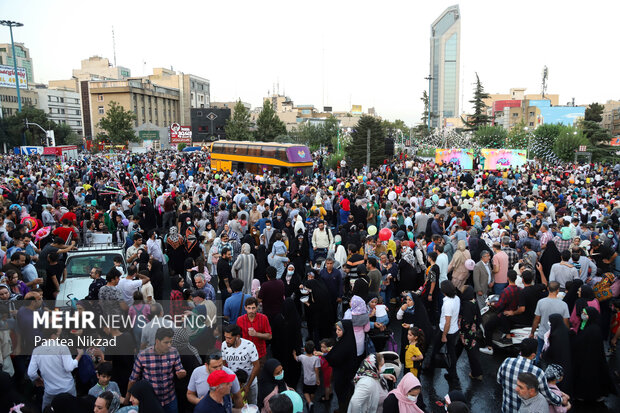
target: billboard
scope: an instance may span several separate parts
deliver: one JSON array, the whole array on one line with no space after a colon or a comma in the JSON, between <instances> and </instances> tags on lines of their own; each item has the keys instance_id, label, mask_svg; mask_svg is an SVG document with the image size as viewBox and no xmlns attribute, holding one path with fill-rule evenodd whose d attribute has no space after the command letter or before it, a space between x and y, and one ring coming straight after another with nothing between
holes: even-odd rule
<instances>
[{"instance_id":1,"label":"billboard","mask_svg":"<svg viewBox=\"0 0 620 413\"><path fill-rule=\"evenodd\" d=\"M148 140L152 141L154 140L159 141L159 131L155 130L156 131L149 131L143 130L138 132L139 138L144 141Z\"/></svg>"},{"instance_id":2,"label":"billboard","mask_svg":"<svg viewBox=\"0 0 620 413\"><path fill-rule=\"evenodd\" d=\"M173 123L170 127L170 144L188 143L192 143L192 138L191 127L187 126L182 126L177 123Z\"/></svg>"},{"instance_id":3,"label":"billboard","mask_svg":"<svg viewBox=\"0 0 620 413\"><path fill-rule=\"evenodd\" d=\"M4 87L15 88L15 72L13 66L0 65L0 87ZM26 89L28 85L27 82L27 74L25 68L18 67L17 71L19 79L19 88Z\"/></svg>"},{"instance_id":4,"label":"billboard","mask_svg":"<svg viewBox=\"0 0 620 413\"><path fill-rule=\"evenodd\" d=\"M488 170L494 170L516 168L525 165L527 162L527 150L511 149L480 149L480 155L484 160L483 169ZM480 163L482 164L482 158Z\"/></svg>"},{"instance_id":5,"label":"billboard","mask_svg":"<svg viewBox=\"0 0 620 413\"><path fill-rule=\"evenodd\" d=\"M362 114L362 105L352 105L351 113L354 114Z\"/></svg>"},{"instance_id":6,"label":"billboard","mask_svg":"<svg viewBox=\"0 0 620 413\"><path fill-rule=\"evenodd\" d=\"M473 163L474 151L471 149L456 149L436 149L435 158L435 164L441 165L450 163L455 164L461 167L461 169L468 170L473 169Z\"/></svg>"}]
</instances>

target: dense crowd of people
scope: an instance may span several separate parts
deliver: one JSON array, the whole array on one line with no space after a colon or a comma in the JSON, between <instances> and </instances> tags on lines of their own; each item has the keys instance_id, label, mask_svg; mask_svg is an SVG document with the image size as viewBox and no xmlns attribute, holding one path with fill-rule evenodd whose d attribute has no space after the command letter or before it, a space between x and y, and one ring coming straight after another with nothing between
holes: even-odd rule
<instances>
[{"instance_id":1,"label":"dense crowd of people","mask_svg":"<svg viewBox=\"0 0 620 413\"><path fill-rule=\"evenodd\" d=\"M337 404L337 412L430 412L438 402L449 412L469 412L472 396L459 391L461 380L479 381L491 373L502 392L501 412L564 412L578 405L593 406L617 391L616 346L620 333L620 165L544 165L534 162L510 171L463 171L454 165L438 165L401 156L376 168L325 170L322 163L311 177L211 171L207 152L180 153L163 151L149 154L83 155L77 160L44 161L36 156L1 156L0 161L0 264L0 363L0 412L76 412L115 413L138 412L313 412L320 404L325 412ZM54 301L67 299L76 312L93 311L149 321L141 327L108 327L95 333L109 344L80 347L64 345L58 338L86 335L87 331L33 327L34 316L54 309ZM70 276L91 279L87 294L66 298L59 292L67 279L67 255L86 250L103 242L120 246L122 253L111 264L94 258L84 273ZM442 368L451 390L440 402L425 395L421 385ZM219 320L214 325L197 329L164 323L168 315L191 319L204 316ZM497 373L484 368L485 358L505 356ZM456 362L465 350L470 377L460 377Z\"/></svg>"}]
</instances>

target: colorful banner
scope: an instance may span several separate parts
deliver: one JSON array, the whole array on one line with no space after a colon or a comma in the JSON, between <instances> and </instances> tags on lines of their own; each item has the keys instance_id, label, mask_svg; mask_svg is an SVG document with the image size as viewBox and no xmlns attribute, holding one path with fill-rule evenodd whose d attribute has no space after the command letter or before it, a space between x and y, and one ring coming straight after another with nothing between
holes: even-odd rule
<instances>
[{"instance_id":1,"label":"colorful banner","mask_svg":"<svg viewBox=\"0 0 620 413\"><path fill-rule=\"evenodd\" d=\"M525 165L527 162L527 150L511 149L481 149L480 154L481 158L484 158L484 165L483 169L488 170L513 169Z\"/></svg>"},{"instance_id":2,"label":"colorful banner","mask_svg":"<svg viewBox=\"0 0 620 413\"><path fill-rule=\"evenodd\" d=\"M461 169L468 170L473 169L473 163L474 151L471 149L436 149L435 160L435 164L441 165L451 163L455 164L461 167Z\"/></svg>"},{"instance_id":3,"label":"colorful banner","mask_svg":"<svg viewBox=\"0 0 620 413\"><path fill-rule=\"evenodd\" d=\"M184 143L188 143L188 144L192 142L192 136L191 127L187 126L182 126L177 123L173 123L170 127L170 143L173 144Z\"/></svg>"}]
</instances>

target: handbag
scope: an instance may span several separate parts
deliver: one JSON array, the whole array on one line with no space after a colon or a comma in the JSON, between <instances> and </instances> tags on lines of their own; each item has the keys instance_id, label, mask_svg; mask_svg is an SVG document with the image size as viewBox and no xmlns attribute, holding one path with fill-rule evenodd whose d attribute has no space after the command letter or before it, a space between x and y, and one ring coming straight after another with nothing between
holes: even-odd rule
<instances>
[{"instance_id":1,"label":"handbag","mask_svg":"<svg viewBox=\"0 0 620 413\"><path fill-rule=\"evenodd\" d=\"M398 345L394 337L394 335L395 334L391 333L386 344L386 351L391 351L397 353L398 353Z\"/></svg>"},{"instance_id":2,"label":"handbag","mask_svg":"<svg viewBox=\"0 0 620 413\"><path fill-rule=\"evenodd\" d=\"M600 281L593 286L593 289L595 297L599 302L605 301L612 298L613 294L611 290L611 287L615 280L614 273L608 272L603 274L601 281Z\"/></svg>"},{"instance_id":3,"label":"handbag","mask_svg":"<svg viewBox=\"0 0 620 413\"><path fill-rule=\"evenodd\" d=\"M432 366L435 368L439 368L450 369L451 365L451 361L445 346L443 346L443 347L439 352L434 355L432 362Z\"/></svg>"},{"instance_id":4,"label":"handbag","mask_svg":"<svg viewBox=\"0 0 620 413\"><path fill-rule=\"evenodd\" d=\"M367 333L365 333L365 348L366 356L370 355L371 354L376 354L376 351L374 343L372 341Z\"/></svg>"}]
</instances>

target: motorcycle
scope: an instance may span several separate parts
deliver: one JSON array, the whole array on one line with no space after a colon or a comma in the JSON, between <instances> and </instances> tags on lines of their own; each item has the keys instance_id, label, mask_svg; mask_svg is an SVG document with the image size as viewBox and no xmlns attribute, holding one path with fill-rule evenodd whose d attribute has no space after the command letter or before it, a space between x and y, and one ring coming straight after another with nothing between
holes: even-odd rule
<instances>
[{"instance_id":1,"label":"motorcycle","mask_svg":"<svg viewBox=\"0 0 620 413\"><path fill-rule=\"evenodd\" d=\"M520 345L523 340L529 337L531 330L531 326L523 326L515 325L503 339L502 337L503 333L498 329L495 331L491 340L494 346L504 349L518 351ZM484 331L484 326L497 311L493 305L497 303L500 297L497 293L489 296L485 301L486 305L480 311L482 318L482 324L481 328L486 338L486 334Z\"/></svg>"}]
</instances>

